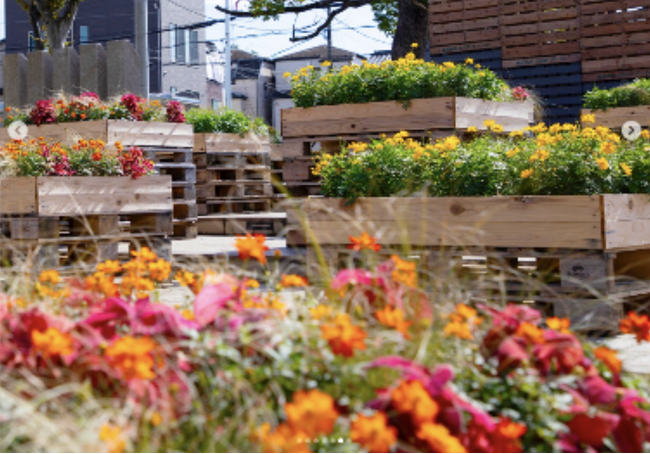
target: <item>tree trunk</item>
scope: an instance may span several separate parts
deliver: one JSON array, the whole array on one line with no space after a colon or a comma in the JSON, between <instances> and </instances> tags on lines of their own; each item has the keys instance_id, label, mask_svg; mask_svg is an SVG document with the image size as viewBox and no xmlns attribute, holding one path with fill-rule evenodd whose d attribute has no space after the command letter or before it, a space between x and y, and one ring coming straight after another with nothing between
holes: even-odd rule
<instances>
[{"instance_id":1,"label":"tree trunk","mask_svg":"<svg viewBox=\"0 0 650 454\"><path fill-rule=\"evenodd\" d=\"M45 50L45 44L42 38L40 26L40 21L41 17L40 13L33 3L30 8L29 15L30 21L32 28L33 33L33 37L35 44L35 50Z\"/></svg>"},{"instance_id":2,"label":"tree trunk","mask_svg":"<svg viewBox=\"0 0 650 454\"><path fill-rule=\"evenodd\" d=\"M421 3L420 0L398 0L398 21L392 47L392 59L395 60L405 56L408 52L413 51L417 58L424 58L428 40L428 10L426 4ZM417 44L416 48L411 47L413 44Z\"/></svg>"},{"instance_id":3,"label":"tree trunk","mask_svg":"<svg viewBox=\"0 0 650 454\"><path fill-rule=\"evenodd\" d=\"M61 49L65 47L67 37L71 27L71 23L67 21L54 21L46 24L47 28L48 40L50 50Z\"/></svg>"}]
</instances>

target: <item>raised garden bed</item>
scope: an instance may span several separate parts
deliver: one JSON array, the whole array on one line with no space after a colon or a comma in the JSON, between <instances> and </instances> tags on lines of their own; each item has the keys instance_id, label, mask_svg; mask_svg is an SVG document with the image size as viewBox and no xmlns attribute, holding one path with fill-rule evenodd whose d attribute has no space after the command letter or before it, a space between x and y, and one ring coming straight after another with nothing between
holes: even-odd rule
<instances>
[{"instance_id":1,"label":"raised garden bed","mask_svg":"<svg viewBox=\"0 0 650 454\"><path fill-rule=\"evenodd\" d=\"M637 296L650 294L650 235L643 232L650 232L650 199L647 194L616 194L595 196L471 197L455 198L361 198L350 206L342 199L306 199L292 216L304 217L307 242L318 244L328 265L333 268L340 266L351 253L347 248L350 236L358 237L363 231L376 238L386 255L410 248L413 255L420 257L420 269L427 270L443 255L451 267L468 268L468 256L481 256L517 269L518 261L526 258L535 260L538 274L548 276L546 282L534 289L528 288L519 281L505 278L507 298L556 304L555 311L558 315L580 317L592 309L595 295L602 293L612 305L600 305L595 313L590 313L591 325L610 325L622 315L622 302ZM315 269L318 261L316 250L310 246L308 253L308 268ZM485 296L485 287L477 294Z\"/></svg>"},{"instance_id":2,"label":"raised garden bed","mask_svg":"<svg viewBox=\"0 0 650 454\"><path fill-rule=\"evenodd\" d=\"M55 267L60 264L60 247L65 246L68 261L117 259L117 242L149 245L165 256L169 256L165 239L173 233L172 220L173 205L172 198L172 182L170 176L147 176L136 180L125 177L16 177L0 179L0 217L2 221L2 250L14 259L18 257L39 262L40 266Z\"/></svg>"},{"instance_id":3,"label":"raised garden bed","mask_svg":"<svg viewBox=\"0 0 650 454\"><path fill-rule=\"evenodd\" d=\"M580 115L594 115L595 119L595 123L587 123L583 122L583 126L603 126L611 129L620 130L627 121L636 121L643 127L647 127L650 123L650 106L636 106L634 107L616 107L605 110L599 110L583 109Z\"/></svg>"}]
</instances>

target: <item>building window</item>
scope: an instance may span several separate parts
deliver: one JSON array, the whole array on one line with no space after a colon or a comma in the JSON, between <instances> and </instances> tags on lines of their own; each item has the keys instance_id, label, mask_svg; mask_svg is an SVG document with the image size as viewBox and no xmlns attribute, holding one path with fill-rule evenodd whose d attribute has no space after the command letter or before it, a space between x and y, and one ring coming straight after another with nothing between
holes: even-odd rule
<instances>
[{"instance_id":1,"label":"building window","mask_svg":"<svg viewBox=\"0 0 650 454\"><path fill-rule=\"evenodd\" d=\"M188 52L186 44L187 42L187 38L186 34L187 30L181 29L176 29L176 37L177 57L176 61L181 64L185 64L188 59Z\"/></svg>"},{"instance_id":2,"label":"building window","mask_svg":"<svg viewBox=\"0 0 650 454\"><path fill-rule=\"evenodd\" d=\"M220 106L220 102L218 100L214 99L212 101L212 110L216 111L219 110Z\"/></svg>"},{"instance_id":3,"label":"building window","mask_svg":"<svg viewBox=\"0 0 650 454\"><path fill-rule=\"evenodd\" d=\"M190 43L190 61L192 65L197 65L200 63L199 58L199 32L193 29L190 33L191 40Z\"/></svg>"},{"instance_id":4,"label":"building window","mask_svg":"<svg viewBox=\"0 0 650 454\"><path fill-rule=\"evenodd\" d=\"M28 34L28 52L33 52L36 48L36 41L34 37L33 32L30 31Z\"/></svg>"},{"instance_id":5,"label":"building window","mask_svg":"<svg viewBox=\"0 0 650 454\"><path fill-rule=\"evenodd\" d=\"M177 60L176 35L177 30L176 29L176 25L174 24L170 24L170 61L174 64Z\"/></svg>"},{"instance_id":6,"label":"building window","mask_svg":"<svg viewBox=\"0 0 650 454\"><path fill-rule=\"evenodd\" d=\"M89 39L89 27L87 26L80 26L79 32L80 36L80 44L84 44L88 43Z\"/></svg>"}]
</instances>

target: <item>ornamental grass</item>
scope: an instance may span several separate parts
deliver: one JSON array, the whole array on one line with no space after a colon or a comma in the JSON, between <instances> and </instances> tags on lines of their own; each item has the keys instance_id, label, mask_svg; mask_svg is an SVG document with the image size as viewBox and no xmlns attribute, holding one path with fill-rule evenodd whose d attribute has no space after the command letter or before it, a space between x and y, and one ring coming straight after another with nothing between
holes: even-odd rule
<instances>
[{"instance_id":1,"label":"ornamental grass","mask_svg":"<svg viewBox=\"0 0 650 454\"><path fill-rule=\"evenodd\" d=\"M434 141L413 139L405 132L368 143L353 143L345 147L337 154L320 154L314 172L322 177L322 188L324 195L352 200L362 197L378 197L424 195L435 197L458 196L567 195L587 195L617 193L650 193L650 132L643 131L640 140L629 142L606 127L583 127L573 124L556 124L548 127L542 123L504 136L502 126L488 119L488 134L469 133L463 141L456 135ZM595 119L592 114L584 119L593 123Z\"/></svg>"},{"instance_id":2,"label":"ornamental grass","mask_svg":"<svg viewBox=\"0 0 650 454\"><path fill-rule=\"evenodd\" d=\"M647 382L624 371L615 351L589 343L572 332L569 320L545 317L528 305L471 305L440 290L406 256L381 259L373 237L353 238L350 245L366 257L359 267L342 270L323 288L313 288L303 276L282 274L277 257L265 259L266 238L250 235L238 239L237 247L245 268L215 269L176 269L146 248L133 253L129 262L105 261L87 276L66 277L48 269L31 282L25 273L7 274L0 306L0 447L1 451L204 452L460 452L642 451L650 434L650 405ZM621 324L621 331L634 335L638 342L650 342L650 319L633 311ZM159 285L173 277L193 296L176 305L159 303ZM261 273L247 266L254 263Z\"/></svg>"},{"instance_id":3,"label":"ornamental grass","mask_svg":"<svg viewBox=\"0 0 650 454\"><path fill-rule=\"evenodd\" d=\"M495 101L526 101L530 96L522 87L511 89L505 81L493 72L470 59L461 64L450 62L438 64L415 58L414 53L410 52L403 59L383 61L380 65L365 61L360 65L354 64L336 68L329 62L324 62L320 69L309 65L293 74L288 72L283 75L290 81L292 98L296 107L308 108L316 106L391 101L402 102L406 108L413 99L455 96Z\"/></svg>"}]
</instances>

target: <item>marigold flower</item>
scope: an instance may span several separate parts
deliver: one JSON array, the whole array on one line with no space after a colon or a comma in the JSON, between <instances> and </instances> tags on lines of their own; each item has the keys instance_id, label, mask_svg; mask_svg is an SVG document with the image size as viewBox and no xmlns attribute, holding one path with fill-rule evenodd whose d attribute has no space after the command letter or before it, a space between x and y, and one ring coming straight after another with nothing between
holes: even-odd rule
<instances>
[{"instance_id":1,"label":"marigold flower","mask_svg":"<svg viewBox=\"0 0 650 454\"><path fill-rule=\"evenodd\" d=\"M127 380L138 379L149 380L154 378L155 374L152 370L155 364L152 353L155 347L154 341L147 337L138 338L134 338L130 336L126 336L118 339L110 346L106 349L105 353L110 359L111 364L122 373L123 377Z\"/></svg>"},{"instance_id":2,"label":"marigold flower","mask_svg":"<svg viewBox=\"0 0 650 454\"><path fill-rule=\"evenodd\" d=\"M150 248L146 247L142 247L139 251L131 251L131 254L134 260L145 262L152 262L158 259L157 253L152 252Z\"/></svg>"},{"instance_id":3,"label":"marigold flower","mask_svg":"<svg viewBox=\"0 0 650 454\"><path fill-rule=\"evenodd\" d=\"M626 176L631 176L632 174L632 169L628 164L624 163L620 163L620 166Z\"/></svg>"},{"instance_id":4,"label":"marigold flower","mask_svg":"<svg viewBox=\"0 0 650 454\"><path fill-rule=\"evenodd\" d=\"M545 342L544 333L543 329L531 323L527 322L522 322L518 327L515 335L524 339L527 343L532 344L542 344Z\"/></svg>"},{"instance_id":5,"label":"marigold flower","mask_svg":"<svg viewBox=\"0 0 650 454\"><path fill-rule=\"evenodd\" d=\"M570 334L570 330L571 322L568 318L551 317L546 319L546 323L549 329L565 334Z\"/></svg>"},{"instance_id":6,"label":"marigold flower","mask_svg":"<svg viewBox=\"0 0 650 454\"><path fill-rule=\"evenodd\" d=\"M57 329L50 326L46 331L42 332L34 329L31 333L32 346L34 350L42 355L43 357L48 358L59 355L64 356L70 355L74 352L73 345L73 340L71 335L67 333L63 333Z\"/></svg>"},{"instance_id":7,"label":"marigold flower","mask_svg":"<svg viewBox=\"0 0 650 454\"><path fill-rule=\"evenodd\" d=\"M113 276L109 277L100 272L99 272L87 277L84 281L85 287L88 291L101 294L107 298L114 297L119 294L119 287L114 283Z\"/></svg>"},{"instance_id":8,"label":"marigold flower","mask_svg":"<svg viewBox=\"0 0 650 454\"><path fill-rule=\"evenodd\" d=\"M294 287L305 287L309 285L309 283L307 279L303 277L296 275L288 275L282 274L281 283L280 285L285 288Z\"/></svg>"},{"instance_id":9,"label":"marigold flower","mask_svg":"<svg viewBox=\"0 0 650 454\"><path fill-rule=\"evenodd\" d=\"M160 282L166 281L169 278L171 273L172 267L170 263L163 259L160 259L157 261L149 264L148 269L150 275L153 280Z\"/></svg>"},{"instance_id":10,"label":"marigold flower","mask_svg":"<svg viewBox=\"0 0 650 454\"><path fill-rule=\"evenodd\" d=\"M593 114L585 114L581 115L581 123L595 123L595 115Z\"/></svg>"},{"instance_id":11,"label":"marigold flower","mask_svg":"<svg viewBox=\"0 0 650 454\"><path fill-rule=\"evenodd\" d=\"M600 170L605 170L609 169L609 164L606 158L601 157L596 159L596 162Z\"/></svg>"},{"instance_id":12,"label":"marigold flower","mask_svg":"<svg viewBox=\"0 0 650 454\"><path fill-rule=\"evenodd\" d=\"M272 432L269 424L264 422L260 427L256 435L262 446L264 452L277 453L310 453L311 451L307 442L308 437L301 431L296 432L286 424L281 424Z\"/></svg>"},{"instance_id":13,"label":"marigold flower","mask_svg":"<svg viewBox=\"0 0 650 454\"><path fill-rule=\"evenodd\" d=\"M265 244L266 238L264 235L258 234L253 235L249 233L245 237L239 236L236 240L235 246L238 250L240 259L245 260L252 258L256 259L262 264L266 264L267 260L264 253L270 249Z\"/></svg>"},{"instance_id":14,"label":"marigold flower","mask_svg":"<svg viewBox=\"0 0 650 454\"><path fill-rule=\"evenodd\" d=\"M601 143L600 147L600 151L605 154L611 154L616 153L617 149L616 144L613 142L606 141L608 142L605 142Z\"/></svg>"},{"instance_id":15,"label":"marigold flower","mask_svg":"<svg viewBox=\"0 0 650 454\"><path fill-rule=\"evenodd\" d=\"M377 412L372 417L367 417L361 414L357 415L357 419L351 423L350 433L350 437L353 442L357 443L370 452L377 453L382 453L389 452L391 447L397 440L397 429L388 425L388 419L385 413L381 412Z\"/></svg>"},{"instance_id":16,"label":"marigold flower","mask_svg":"<svg viewBox=\"0 0 650 454\"><path fill-rule=\"evenodd\" d=\"M428 422L433 422L439 410L439 406L431 397L429 393L421 382L417 380L401 381L398 387L393 390L391 397L392 406L400 413L409 413L415 425L418 426Z\"/></svg>"},{"instance_id":17,"label":"marigold flower","mask_svg":"<svg viewBox=\"0 0 650 454\"><path fill-rule=\"evenodd\" d=\"M322 304L320 304L315 308L311 308L310 311L311 317L316 320L319 320L328 317L332 314L333 310L334 309L330 306Z\"/></svg>"},{"instance_id":18,"label":"marigold flower","mask_svg":"<svg viewBox=\"0 0 650 454\"><path fill-rule=\"evenodd\" d=\"M329 395L317 389L307 391L298 391L293 395L292 402L285 404L284 409L287 416L287 423L295 432L299 431L305 433L309 438L313 438L319 435L328 435L332 432L335 423L339 416L339 412L336 410L334 399Z\"/></svg>"},{"instance_id":19,"label":"marigold flower","mask_svg":"<svg viewBox=\"0 0 650 454\"><path fill-rule=\"evenodd\" d=\"M55 270L46 270L41 273L39 277L39 282L44 283L51 283L52 285L56 285L60 283L61 279L59 272Z\"/></svg>"},{"instance_id":20,"label":"marigold flower","mask_svg":"<svg viewBox=\"0 0 650 454\"><path fill-rule=\"evenodd\" d=\"M365 340L367 333L361 328L351 324L350 317L346 314L338 314L335 319L332 325L325 325L321 326L321 337L328 342L334 354L350 357L354 356L354 350L366 350Z\"/></svg>"},{"instance_id":21,"label":"marigold flower","mask_svg":"<svg viewBox=\"0 0 650 454\"><path fill-rule=\"evenodd\" d=\"M417 433L417 437L427 442L432 450L432 452L447 453L466 453L467 451L458 438L451 435L449 431L445 426L431 422L427 422L421 426Z\"/></svg>"},{"instance_id":22,"label":"marigold flower","mask_svg":"<svg viewBox=\"0 0 650 454\"><path fill-rule=\"evenodd\" d=\"M412 287L417 287L417 283L416 264L402 259L398 255L394 255L390 258L395 264L396 268L391 275L393 280L404 285Z\"/></svg>"},{"instance_id":23,"label":"marigold flower","mask_svg":"<svg viewBox=\"0 0 650 454\"><path fill-rule=\"evenodd\" d=\"M526 169L521 172L521 177L522 179L526 179L532 176L534 172L534 170L532 169Z\"/></svg>"},{"instance_id":24,"label":"marigold flower","mask_svg":"<svg viewBox=\"0 0 650 454\"><path fill-rule=\"evenodd\" d=\"M350 235L349 239L352 244L348 245L348 249L359 251L366 249L377 252L381 249L381 245L377 244L376 239L368 234L367 232L363 232L358 238L351 236Z\"/></svg>"},{"instance_id":25,"label":"marigold flower","mask_svg":"<svg viewBox=\"0 0 650 454\"><path fill-rule=\"evenodd\" d=\"M387 327L392 328L401 333L406 339L410 339L411 337L407 330L411 326L412 322L408 322L404 320L404 314L402 310L387 305L381 310L375 312L375 316L381 324Z\"/></svg>"},{"instance_id":26,"label":"marigold flower","mask_svg":"<svg viewBox=\"0 0 650 454\"><path fill-rule=\"evenodd\" d=\"M621 332L628 334L633 334L636 336L637 342L646 341L650 341L650 320L647 315L639 315L634 312L630 311L627 317L620 322L620 326Z\"/></svg>"},{"instance_id":27,"label":"marigold flower","mask_svg":"<svg viewBox=\"0 0 650 454\"><path fill-rule=\"evenodd\" d=\"M118 261L109 260L105 262L97 265L96 270L101 273L108 274L117 274L121 272L122 268Z\"/></svg>"},{"instance_id":28,"label":"marigold flower","mask_svg":"<svg viewBox=\"0 0 650 454\"><path fill-rule=\"evenodd\" d=\"M610 369L612 373L616 374L620 374L622 369L622 361L617 357L617 352L604 346L602 346L595 349L594 352L595 357L600 360Z\"/></svg>"},{"instance_id":29,"label":"marigold flower","mask_svg":"<svg viewBox=\"0 0 650 454\"><path fill-rule=\"evenodd\" d=\"M109 452L112 453L121 453L125 451L126 447L126 442L124 441L121 429L117 426L114 426L105 424L101 427L99 435L99 439L104 442L105 442Z\"/></svg>"}]
</instances>

